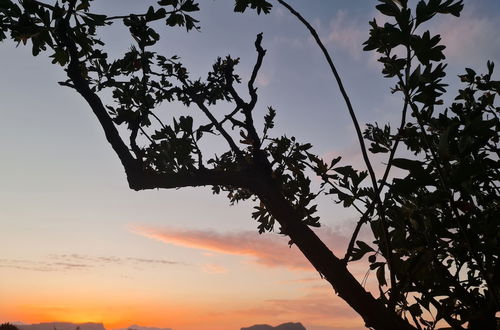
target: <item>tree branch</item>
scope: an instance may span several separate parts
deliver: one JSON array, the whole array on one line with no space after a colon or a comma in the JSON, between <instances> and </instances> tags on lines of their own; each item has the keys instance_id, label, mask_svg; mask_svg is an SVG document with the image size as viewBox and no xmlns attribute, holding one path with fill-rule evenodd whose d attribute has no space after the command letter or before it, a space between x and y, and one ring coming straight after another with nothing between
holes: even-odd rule
<instances>
[{"instance_id":1,"label":"tree branch","mask_svg":"<svg viewBox=\"0 0 500 330\"><path fill-rule=\"evenodd\" d=\"M253 185L253 177L251 172L247 171L226 171L215 169L200 168L189 172L169 173L161 173L145 172L137 173L129 179L130 187L135 190L162 189L173 189L185 187L211 186L215 186L219 185L250 189Z\"/></svg>"},{"instance_id":2,"label":"tree branch","mask_svg":"<svg viewBox=\"0 0 500 330\"><path fill-rule=\"evenodd\" d=\"M248 88L251 99L249 105L253 109L257 101L258 97L256 91L258 90L254 86L255 81L259 71L262 65L263 59L267 51L263 49L261 45L263 34L259 33L256 38L255 45L258 55L257 60L252 72L251 77L248 83Z\"/></svg>"},{"instance_id":3,"label":"tree branch","mask_svg":"<svg viewBox=\"0 0 500 330\"><path fill-rule=\"evenodd\" d=\"M277 184L273 182L272 178L261 180L267 176L258 173L254 178L256 193L269 211L280 224L284 231L314 267L332 286L339 296L363 317L366 326L377 329L387 329L416 330L413 326L403 320L393 311L387 309L369 293L367 292L347 269L345 263L335 256L332 252L302 220L296 209L286 200Z\"/></svg>"},{"instance_id":4,"label":"tree branch","mask_svg":"<svg viewBox=\"0 0 500 330\"><path fill-rule=\"evenodd\" d=\"M87 102L96 116L104 131L106 138L118 156L126 172L129 183L132 176L142 171L136 159L130 154L128 146L124 143L107 111L99 97L91 89L88 82L83 76L76 43L72 39L69 35L69 15L64 20L60 21L56 29L57 35L61 44L66 47L70 55L70 61L66 70L69 78L72 82L72 86Z\"/></svg>"},{"instance_id":5,"label":"tree branch","mask_svg":"<svg viewBox=\"0 0 500 330\"><path fill-rule=\"evenodd\" d=\"M199 100L196 95L191 95L193 100L202 111L209 119L215 127L222 135L228 143L232 151L236 154L237 157L241 162L244 158L242 152L238 147L232 138L229 134L213 115L208 108L204 105L203 101Z\"/></svg>"},{"instance_id":6,"label":"tree branch","mask_svg":"<svg viewBox=\"0 0 500 330\"><path fill-rule=\"evenodd\" d=\"M304 24L311 34L322 51L327 61L334 76L340 91L343 97L352 121L354 125L356 133L364 161L371 179L374 192L378 191L378 186L376 176L370 161L360 126L355 113L340 76L329 53L320 38L316 31L304 17L283 0L276 0L286 8ZM375 194L375 198L378 206L377 209L379 211L381 230L381 237L388 263L389 269L392 270L393 261L392 250L388 236L388 232L382 203L378 194ZM395 289L396 285L394 278L391 274L391 287Z\"/></svg>"},{"instance_id":7,"label":"tree branch","mask_svg":"<svg viewBox=\"0 0 500 330\"><path fill-rule=\"evenodd\" d=\"M252 141L252 145L254 149L254 153L256 156L261 145L261 140L255 128L253 120L252 112L257 102L258 98L256 91L258 90L254 86L255 80L263 61L266 51L261 47L262 37L262 33L259 33L256 38L255 45L258 54L256 63L255 64L250 78L248 82L248 88L251 99L249 103L246 103L239 95L234 88L233 83L232 69L226 73L226 79L228 82L228 90L235 101L237 105L237 109L240 108L245 116L245 128L247 129L249 136Z\"/></svg>"},{"instance_id":8,"label":"tree branch","mask_svg":"<svg viewBox=\"0 0 500 330\"><path fill-rule=\"evenodd\" d=\"M350 100L345 89L341 78L336 68L330 55L316 31L304 17L283 0L276 0L286 8L304 24L311 34L322 51L334 76L347 107L352 121L354 125L364 161L370 175L374 189L377 187L377 180L373 168L369 159L367 151L360 126Z\"/></svg>"},{"instance_id":9,"label":"tree branch","mask_svg":"<svg viewBox=\"0 0 500 330\"><path fill-rule=\"evenodd\" d=\"M177 76L179 80L185 88L185 93L189 95L193 101L207 117L215 127L227 141L232 151L235 153L238 160L243 161L244 158L242 152L238 147L232 138L222 125L213 115L210 111L204 104L202 100L196 95L190 92L191 87L185 79L181 77Z\"/></svg>"},{"instance_id":10,"label":"tree branch","mask_svg":"<svg viewBox=\"0 0 500 330\"><path fill-rule=\"evenodd\" d=\"M363 224L369 221L370 218L369 218L372 213L374 209L375 203L373 200L358 221L351 237L347 250L343 259L343 262L347 264L348 263L354 248L355 243L360 231Z\"/></svg>"}]
</instances>

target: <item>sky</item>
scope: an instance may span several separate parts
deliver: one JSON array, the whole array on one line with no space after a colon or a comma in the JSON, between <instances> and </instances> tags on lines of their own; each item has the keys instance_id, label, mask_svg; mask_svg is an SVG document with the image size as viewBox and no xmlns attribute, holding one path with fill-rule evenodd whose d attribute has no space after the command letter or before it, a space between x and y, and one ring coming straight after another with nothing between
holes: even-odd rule
<instances>
[{"instance_id":1,"label":"sky","mask_svg":"<svg viewBox=\"0 0 500 330\"><path fill-rule=\"evenodd\" d=\"M213 196L208 188L133 192L128 188L123 170L89 108L75 92L56 83L65 78L61 68L51 65L46 54L33 59L30 49L7 41L0 44L0 154L0 322L14 321L29 323L50 321L103 322L108 329L120 328L135 324L184 330L229 330L260 323L302 322L308 330L362 329L362 322L319 276L294 247L288 248L287 239L275 233L257 234L257 224L251 219L252 203L244 203L230 207L225 196ZM263 46L267 52L257 83L259 90L258 117L270 104L278 111L274 133L293 135L300 141L313 143L315 153L327 158L342 155L345 162L361 166L352 126L324 58L302 25L282 8L276 6L270 15L234 14L230 0L201 0L201 12L195 15L201 22L201 33L165 28L159 46L164 55L179 55L193 76L204 76L218 56L230 55L242 58L238 71L244 79L249 77L256 55L253 44L257 33L264 32ZM333 57L362 123L397 121L401 99L387 92L392 82L382 79L375 54L361 52L362 43L368 36L368 21L377 15L374 1L289 0L291 4L315 26ZM485 72L487 59L500 63L500 36L497 32L500 19L500 3L496 0L467 1L461 18L440 17L426 27L442 35L447 48L449 91L457 90L457 75L466 67ZM319 207L322 226L317 233L337 255L343 256L356 216L324 198ZM95 11L122 14L141 9L144 3L128 0L94 0ZM125 51L133 42L116 28L102 34L112 54ZM367 270L366 265L356 264L350 268L360 281Z\"/></svg>"}]
</instances>

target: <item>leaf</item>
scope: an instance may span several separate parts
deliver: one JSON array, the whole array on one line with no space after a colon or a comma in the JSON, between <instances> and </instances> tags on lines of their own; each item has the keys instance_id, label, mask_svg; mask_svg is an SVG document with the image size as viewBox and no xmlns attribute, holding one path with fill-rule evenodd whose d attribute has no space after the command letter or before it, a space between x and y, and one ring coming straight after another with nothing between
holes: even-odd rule
<instances>
[{"instance_id":1,"label":"leaf","mask_svg":"<svg viewBox=\"0 0 500 330\"><path fill-rule=\"evenodd\" d=\"M192 134L193 118L189 116L180 116L179 119L179 126L181 130L189 134Z\"/></svg>"},{"instance_id":2,"label":"leaf","mask_svg":"<svg viewBox=\"0 0 500 330\"><path fill-rule=\"evenodd\" d=\"M408 309L411 314L416 317L421 316L423 312L418 303L416 303L414 304L409 306Z\"/></svg>"},{"instance_id":3,"label":"leaf","mask_svg":"<svg viewBox=\"0 0 500 330\"><path fill-rule=\"evenodd\" d=\"M339 156L333 159L332 160L329 167L330 169L334 167L335 165L341 161L341 156Z\"/></svg>"},{"instance_id":4,"label":"leaf","mask_svg":"<svg viewBox=\"0 0 500 330\"><path fill-rule=\"evenodd\" d=\"M386 148L381 146L381 145L375 143L371 143L371 145L369 149L369 151L375 154L378 153L385 153L389 152L389 149Z\"/></svg>"},{"instance_id":5,"label":"leaf","mask_svg":"<svg viewBox=\"0 0 500 330\"><path fill-rule=\"evenodd\" d=\"M53 64L57 63L63 66L69 62L69 55L65 50L61 48L57 48L54 54L49 57L52 57L53 58L52 62Z\"/></svg>"},{"instance_id":6,"label":"leaf","mask_svg":"<svg viewBox=\"0 0 500 330\"><path fill-rule=\"evenodd\" d=\"M383 14L387 16L397 16L401 12L399 7L391 0L383 0L384 4L377 5L376 8Z\"/></svg>"},{"instance_id":7,"label":"leaf","mask_svg":"<svg viewBox=\"0 0 500 330\"><path fill-rule=\"evenodd\" d=\"M491 77L492 74L494 69L494 62L488 60L487 62L488 74Z\"/></svg>"},{"instance_id":8,"label":"leaf","mask_svg":"<svg viewBox=\"0 0 500 330\"><path fill-rule=\"evenodd\" d=\"M158 4L162 6L172 6L176 7L178 4L178 0L162 0L158 1Z\"/></svg>"},{"instance_id":9,"label":"leaf","mask_svg":"<svg viewBox=\"0 0 500 330\"><path fill-rule=\"evenodd\" d=\"M419 1L416 7L416 26L417 26L426 21L430 19L431 19L434 14L430 11L425 1L421 0L422 1Z\"/></svg>"},{"instance_id":10,"label":"leaf","mask_svg":"<svg viewBox=\"0 0 500 330\"><path fill-rule=\"evenodd\" d=\"M355 242L357 243L357 244L362 251L371 252L372 252L375 250L369 246L369 245L362 241L359 240Z\"/></svg>"},{"instance_id":11,"label":"leaf","mask_svg":"<svg viewBox=\"0 0 500 330\"><path fill-rule=\"evenodd\" d=\"M184 15L180 14L172 13L168 18L167 17L166 24L173 27L174 26L183 26L185 22L184 17Z\"/></svg>"},{"instance_id":12,"label":"leaf","mask_svg":"<svg viewBox=\"0 0 500 330\"><path fill-rule=\"evenodd\" d=\"M383 264L377 269L376 274L377 278L380 286L383 286L387 285L386 279L385 276L385 264Z\"/></svg>"},{"instance_id":13,"label":"leaf","mask_svg":"<svg viewBox=\"0 0 500 330\"><path fill-rule=\"evenodd\" d=\"M185 1L181 6L180 9L185 12L190 12L199 11L199 5L192 0L187 0L189 1Z\"/></svg>"},{"instance_id":14,"label":"leaf","mask_svg":"<svg viewBox=\"0 0 500 330\"><path fill-rule=\"evenodd\" d=\"M421 161L413 160L402 158L394 158L392 164L397 167L403 169L410 171L410 172L415 171L423 170L423 166L422 168L423 163Z\"/></svg>"},{"instance_id":15,"label":"leaf","mask_svg":"<svg viewBox=\"0 0 500 330\"><path fill-rule=\"evenodd\" d=\"M97 25L104 25L107 17L106 15L95 14L91 13L85 13L85 15L92 19L93 23Z\"/></svg>"},{"instance_id":16,"label":"leaf","mask_svg":"<svg viewBox=\"0 0 500 330\"><path fill-rule=\"evenodd\" d=\"M257 14L260 14L262 10L265 14L268 14L272 8L272 4L268 2L265 0L236 0L234 10L235 12L239 12L243 13L249 6L253 9L257 9Z\"/></svg>"},{"instance_id":17,"label":"leaf","mask_svg":"<svg viewBox=\"0 0 500 330\"><path fill-rule=\"evenodd\" d=\"M353 167L349 165L347 166L342 166L334 168L334 172L335 171L340 174L346 176L352 176L354 172Z\"/></svg>"},{"instance_id":18,"label":"leaf","mask_svg":"<svg viewBox=\"0 0 500 330\"><path fill-rule=\"evenodd\" d=\"M370 252L374 252L373 248L372 248L367 244L365 242L357 240L356 243L358 247L353 249L353 254L352 252L350 261L355 261L361 259L366 253Z\"/></svg>"},{"instance_id":19,"label":"leaf","mask_svg":"<svg viewBox=\"0 0 500 330\"><path fill-rule=\"evenodd\" d=\"M159 8L156 12L153 7L154 6L150 6L147 12L145 17L148 22L149 22L165 18L167 13L167 11L163 8Z\"/></svg>"},{"instance_id":20,"label":"leaf","mask_svg":"<svg viewBox=\"0 0 500 330\"><path fill-rule=\"evenodd\" d=\"M186 25L186 30L189 31L194 28L198 30L199 28L199 26L195 24L199 22L199 21L188 15L185 15Z\"/></svg>"},{"instance_id":21,"label":"leaf","mask_svg":"<svg viewBox=\"0 0 500 330\"><path fill-rule=\"evenodd\" d=\"M90 2L89 4L89 2L84 2L80 3L76 8L76 11L80 11L81 10L85 11L89 9Z\"/></svg>"}]
</instances>

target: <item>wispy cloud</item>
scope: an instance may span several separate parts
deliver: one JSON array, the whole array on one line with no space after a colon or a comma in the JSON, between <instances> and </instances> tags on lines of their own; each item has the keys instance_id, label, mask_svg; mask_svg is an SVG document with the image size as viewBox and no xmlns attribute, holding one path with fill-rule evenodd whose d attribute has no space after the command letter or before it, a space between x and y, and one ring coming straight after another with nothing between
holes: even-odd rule
<instances>
[{"instance_id":1,"label":"wispy cloud","mask_svg":"<svg viewBox=\"0 0 500 330\"><path fill-rule=\"evenodd\" d=\"M362 48L362 43L367 39L368 33L367 23L360 25L358 20L347 12L346 10L338 10L330 22L330 25L325 39L327 43L338 46L356 59L359 59L363 53Z\"/></svg>"},{"instance_id":2,"label":"wispy cloud","mask_svg":"<svg viewBox=\"0 0 500 330\"><path fill-rule=\"evenodd\" d=\"M160 227L136 226L131 226L130 229L134 233L170 244L217 253L242 256L250 258L254 262L262 266L269 267L284 267L293 270L314 270L306 259L295 246L289 247L287 238L272 233L259 235L254 231L246 231L223 233L207 230L196 230ZM347 240L343 235L329 228L325 228L320 231L320 235L333 250L344 248Z\"/></svg>"},{"instance_id":3,"label":"wispy cloud","mask_svg":"<svg viewBox=\"0 0 500 330\"><path fill-rule=\"evenodd\" d=\"M176 261L164 259L142 258L134 257L101 256L94 256L75 254L51 254L50 257L57 260L64 260L67 262L76 262L80 261L92 266L118 265L129 264L136 264L167 265L171 265L184 264L184 263Z\"/></svg>"},{"instance_id":4,"label":"wispy cloud","mask_svg":"<svg viewBox=\"0 0 500 330\"><path fill-rule=\"evenodd\" d=\"M382 66L378 61L379 55L373 51L367 52L363 50L363 43L368 39L370 27L367 21L375 18L379 25L383 25L388 19L377 11L373 11L367 16L357 16L344 9L339 9L331 19L327 28L322 28L319 23L318 26L322 39L328 47L333 47L333 52L342 51L346 53L352 58L358 61L366 64L368 68L378 71Z\"/></svg>"},{"instance_id":5,"label":"wispy cloud","mask_svg":"<svg viewBox=\"0 0 500 330\"><path fill-rule=\"evenodd\" d=\"M449 60L464 65L469 65L476 64L478 60L485 63L487 59L500 61L500 34L498 34L498 20L500 20L500 14L496 18L486 17L478 13L473 4L468 4L460 18L457 18L450 15L441 18L435 27L434 31L442 36L443 43L447 46L445 53Z\"/></svg>"},{"instance_id":6,"label":"wispy cloud","mask_svg":"<svg viewBox=\"0 0 500 330\"><path fill-rule=\"evenodd\" d=\"M41 260L15 259L0 259L0 268L15 269L20 270L46 272L71 271L69 270L80 271L105 267L111 265L137 265L141 264L156 265L181 265L185 263L163 259L154 259L131 257L101 256L94 256L75 254L51 254Z\"/></svg>"},{"instance_id":7,"label":"wispy cloud","mask_svg":"<svg viewBox=\"0 0 500 330\"><path fill-rule=\"evenodd\" d=\"M183 263L175 261L168 260L162 259L155 259L137 258L133 258L129 257L125 259L128 261L139 263L142 264L153 264L168 265L172 265L183 264Z\"/></svg>"},{"instance_id":8,"label":"wispy cloud","mask_svg":"<svg viewBox=\"0 0 500 330\"><path fill-rule=\"evenodd\" d=\"M21 259L0 259L0 268L12 269L21 270L31 271L48 272L63 271L70 270L82 270L92 268L92 266L87 264L82 263L49 261L41 261Z\"/></svg>"},{"instance_id":9,"label":"wispy cloud","mask_svg":"<svg viewBox=\"0 0 500 330\"><path fill-rule=\"evenodd\" d=\"M462 65L483 65L487 60L500 61L500 34L497 33L500 16L484 15L479 11L473 3L468 3L459 18L449 15L442 15L431 21L420 28L420 33L429 28L432 34L441 34L442 42L446 46L445 53L450 63L456 63ZM376 52L364 52L362 44L369 37L369 28L366 17L356 16L346 10L338 10L330 21L328 27L322 26L318 23L318 29L325 43L336 50L346 51L353 59L366 61L369 67L378 69L382 65L376 61L379 56ZM374 16L379 26L391 20L375 10L369 17L370 21Z\"/></svg>"}]
</instances>

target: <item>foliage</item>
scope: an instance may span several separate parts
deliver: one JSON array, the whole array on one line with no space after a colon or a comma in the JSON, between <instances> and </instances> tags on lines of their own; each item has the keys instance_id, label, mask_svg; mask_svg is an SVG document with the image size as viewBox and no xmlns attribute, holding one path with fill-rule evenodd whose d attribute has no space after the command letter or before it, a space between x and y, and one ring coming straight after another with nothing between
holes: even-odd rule
<instances>
[{"instance_id":1,"label":"foliage","mask_svg":"<svg viewBox=\"0 0 500 330\"><path fill-rule=\"evenodd\" d=\"M492 79L494 64L488 61L486 74L481 75L469 68L460 78L464 85L454 102L445 108L442 99L446 86L443 82L446 65L440 36L421 30L422 24L439 14L460 15L462 0L422 0L412 7L407 0L379 0L376 8L390 20L382 26L373 19L365 50L379 53L384 76L396 81L391 93L402 96L401 125L395 131L388 125L370 124L361 132L353 109L329 54L311 25L283 0L277 0L307 27L324 53L343 95L356 128L367 171L359 171L350 166L338 166L340 156L328 164L312 152L312 144L299 142L292 136L271 136L277 111L269 106L262 129L257 129L253 116L258 98L254 84L266 52L261 45L263 36L259 33L255 42L257 60L247 85L248 96L243 97L236 86L243 81L235 72L240 59L229 56L218 58L205 79L193 79L178 57L158 54L155 47L160 38L156 23L162 21L168 27L180 26L187 30L198 29L198 21L192 16L200 7L192 0L161 0L141 14L110 16L91 11L91 0L62 0L51 5L35 0L14 1L5 0L0 3L0 41L8 37L25 45L30 41L34 57L47 50L53 62L66 70L68 78L62 85L75 89L89 104L106 133L106 137L124 166L130 187L137 190L211 185L214 193L226 192L231 203L249 199L257 201L252 217L257 220L259 233L273 230L277 222L282 234L288 235L317 270L364 319L367 326L379 329L432 329L443 321L457 329L493 329L499 305L499 158L498 148L500 125L495 98L500 91L500 82ZM320 226L315 199L321 192L330 195L343 206L356 208L361 215L343 261L333 255L308 227ZM110 59L97 31L119 21L128 28L133 45L121 58ZM380 296L376 302L349 273L346 264L366 257L379 282ZM264 0L236 0L234 10L241 13L249 8L265 14L272 10L272 4ZM381 178L376 178L364 141L370 142L369 152L388 154L387 168ZM225 141L228 149L207 159L207 136L215 136ZM185 106L186 114L165 118L165 104L179 102ZM364 224L370 225L375 241L365 243L356 237ZM232 104L234 110L217 119L214 109L222 103ZM99 95L111 90L115 103L104 106ZM321 189L313 192L310 178L313 174L322 180ZM406 175L392 179L389 173L392 166L405 170ZM127 127L128 143L124 141L116 128L119 124ZM411 156L394 158L399 147L400 154Z\"/></svg>"},{"instance_id":2,"label":"foliage","mask_svg":"<svg viewBox=\"0 0 500 330\"><path fill-rule=\"evenodd\" d=\"M442 81L446 65L441 62L445 58L439 35L431 36L429 30L418 34L418 26L438 13L458 16L462 7L461 2L419 1L414 13L405 2L381 1L377 9L394 20L380 27L375 20L371 22L370 38L365 42L365 50L375 49L382 56L378 59L384 66L383 75L397 80L392 92L402 94L412 118L405 123L405 112L399 130L392 134L387 126L383 129L370 125L364 135L372 144L372 152L387 152L399 140L416 158L393 158L392 165L407 171L407 176L395 179L387 185L383 203L384 215L379 214L369 222L376 237L375 245L381 245L380 223L386 221L391 255L384 255L387 261L392 259L390 269L397 279L387 294L381 295L381 299L393 300L399 313L408 314L424 326L432 327L442 319L458 329L467 321L475 328L494 328L494 314L498 310L499 288L498 284L499 226L499 157L498 149L500 122L498 117L499 107L495 105L495 97L500 91L500 82L492 80L494 66L492 62L487 63L487 74L479 75L469 68L460 78L465 85L451 105L443 110L441 97L447 87ZM371 259L372 268L384 269L386 263ZM395 55L395 48L403 46L404 56ZM385 286L385 277L379 276L379 284ZM432 320L424 316L434 314Z\"/></svg>"},{"instance_id":3,"label":"foliage","mask_svg":"<svg viewBox=\"0 0 500 330\"><path fill-rule=\"evenodd\" d=\"M19 330L16 326L10 323L4 323L0 324L0 330Z\"/></svg>"}]
</instances>

